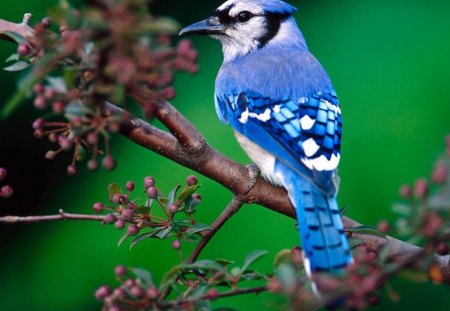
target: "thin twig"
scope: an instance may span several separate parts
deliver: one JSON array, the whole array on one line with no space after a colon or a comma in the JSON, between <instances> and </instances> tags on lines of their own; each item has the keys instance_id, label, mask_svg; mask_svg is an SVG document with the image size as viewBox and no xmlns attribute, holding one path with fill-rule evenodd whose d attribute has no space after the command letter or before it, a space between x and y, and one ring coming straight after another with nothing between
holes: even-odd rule
<instances>
[{"instance_id":1,"label":"thin twig","mask_svg":"<svg viewBox=\"0 0 450 311\"><path fill-rule=\"evenodd\" d=\"M104 221L105 217L104 215L98 215L78 214L68 213L61 209L60 208L59 214L55 215L29 216L6 216L0 217L0 223L12 224L19 223L31 223L47 221L66 220L83 220L100 221Z\"/></svg>"},{"instance_id":2,"label":"thin twig","mask_svg":"<svg viewBox=\"0 0 450 311\"><path fill-rule=\"evenodd\" d=\"M219 293L213 298L206 294L201 297L200 300L210 300L229 297L247 294L258 294L268 290L267 286L258 286L260 287L246 288L241 288ZM162 302L158 304L158 307L163 310L171 310L176 307L182 305L191 303L196 302L196 300L188 299L179 299L181 300L176 300L168 302Z\"/></svg>"},{"instance_id":3,"label":"thin twig","mask_svg":"<svg viewBox=\"0 0 450 311\"><path fill-rule=\"evenodd\" d=\"M211 230L207 231L206 232L199 243L191 253L186 261L188 263L194 263L204 248L225 223L229 219L242 207L243 204L244 203L234 196L231 201L219 216L213 223L211 226Z\"/></svg>"}]
</instances>

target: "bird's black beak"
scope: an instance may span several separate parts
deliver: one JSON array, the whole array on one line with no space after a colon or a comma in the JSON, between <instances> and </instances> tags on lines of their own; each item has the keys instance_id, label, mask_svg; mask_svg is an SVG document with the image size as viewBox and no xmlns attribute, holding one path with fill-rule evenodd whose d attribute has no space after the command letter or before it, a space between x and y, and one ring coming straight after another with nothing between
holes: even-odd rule
<instances>
[{"instance_id":1,"label":"bird's black beak","mask_svg":"<svg viewBox=\"0 0 450 311\"><path fill-rule=\"evenodd\" d=\"M214 16L207 19L193 24L184 28L180 31L179 35L190 34L206 35L223 34L224 28L225 30L224 25L220 23L217 17Z\"/></svg>"}]
</instances>

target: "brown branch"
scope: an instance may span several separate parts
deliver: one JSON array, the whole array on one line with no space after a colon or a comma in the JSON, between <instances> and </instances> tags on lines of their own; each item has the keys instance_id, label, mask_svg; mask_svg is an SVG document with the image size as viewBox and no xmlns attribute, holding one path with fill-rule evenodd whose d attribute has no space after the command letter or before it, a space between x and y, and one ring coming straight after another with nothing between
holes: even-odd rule
<instances>
[{"instance_id":1,"label":"brown branch","mask_svg":"<svg viewBox=\"0 0 450 311\"><path fill-rule=\"evenodd\" d=\"M25 13L23 19L22 23L14 23L1 19L0 20L0 39L12 40L7 36L6 36L1 33L8 32L13 32L18 34L28 40L31 45L35 45L35 33L34 29L29 26L28 24L32 16L30 13Z\"/></svg>"},{"instance_id":2,"label":"brown branch","mask_svg":"<svg viewBox=\"0 0 450 311\"><path fill-rule=\"evenodd\" d=\"M224 292L219 292L213 297L207 294L203 295L199 300L212 300L229 297L248 294L258 294L269 289L265 286L261 286L257 287L249 288L244 288L236 289ZM168 302L164 302L158 303L158 307L163 310L171 310L176 308L185 304L194 303L196 302L196 300L188 299L179 299L181 300L176 300Z\"/></svg>"},{"instance_id":3,"label":"brown branch","mask_svg":"<svg viewBox=\"0 0 450 311\"><path fill-rule=\"evenodd\" d=\"M66 220L84 220L99 221L103 221L105 217L104 215L96 215L80 214L76 214L68 213L61 209L60 208L59 214L55 215L29 216L23 216L25 217L17 216L6 216L0 217L0 223L10 224L21 223L31 223L47 221Z\"/></svg>"},{"instance_id":4,"label":"brown branch","mask_svg":"<svg viewBox=\"0 0 450 311\"><path fill-rule=\"evenodd\" d=\"M202 239L189 256L186 262L191 263L195 262L199 255L204 248L218 231L226 222L229 219L243 206L243 202L234 197L225 209L213 223L211 226L211 230L207 231L205 235L204 235Z\"/></svg>"}]
</instances>

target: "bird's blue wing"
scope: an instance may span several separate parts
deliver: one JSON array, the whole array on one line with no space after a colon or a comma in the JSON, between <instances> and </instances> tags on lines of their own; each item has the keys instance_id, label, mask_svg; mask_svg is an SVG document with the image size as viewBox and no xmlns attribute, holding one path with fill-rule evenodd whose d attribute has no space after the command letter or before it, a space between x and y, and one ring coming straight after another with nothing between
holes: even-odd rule
<instances>
[{"instance_id":1,"label":"bird's blue wing","mask_svg":"<svg viewBox=\"0 0 450 311\"><path fill-rule=\"evenodd\" d=\"M321 189L325 192L334 192L332 177L339 161L340 155L342 120L337 96L332 89L301 97L296 100L288 99L275 99L266 97L254 91L248 91L237 94L216 94L216 110L222 122L228 123L237 131L270 153L303 176L311 180Z\"/></svg>"}]
</instances>

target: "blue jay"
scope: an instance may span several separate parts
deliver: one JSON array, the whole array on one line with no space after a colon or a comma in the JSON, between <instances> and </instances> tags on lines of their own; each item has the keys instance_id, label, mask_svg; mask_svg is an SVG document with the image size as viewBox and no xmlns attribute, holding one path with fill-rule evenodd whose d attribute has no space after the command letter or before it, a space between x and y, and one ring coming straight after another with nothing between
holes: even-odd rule
<instances>
[{"instance_id":1,"label":"blue jay","mask_svg":"<svg viewBox=\"0 0 450 311\"><path fill-rule=\"evenodd\" d=\"M297 214L298 225L304 253L304 266L308 275L315 271L327 271L339 274L352 260L336 200L338 184L335 172L340 159L341 131L342 126L341 113L337 97L327 73L313 55L309 52L304 38L292 15L297 9L281 0L228 0L216 9L213 15L207 19L196 23L181 30L180 34L206 34L220 41L222 45L224 60L217 77L215 88L215 106L218 117L223 122L232 126L239 143L259 168L267 180L286 189Z\"/></svg>"}]
</instances>

